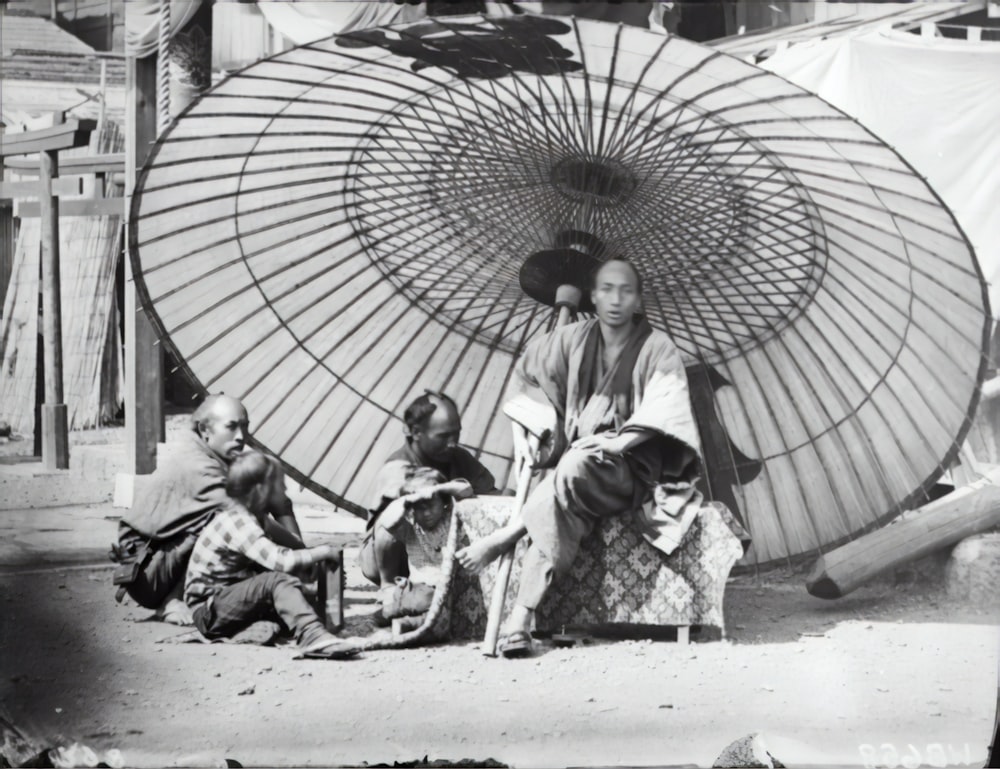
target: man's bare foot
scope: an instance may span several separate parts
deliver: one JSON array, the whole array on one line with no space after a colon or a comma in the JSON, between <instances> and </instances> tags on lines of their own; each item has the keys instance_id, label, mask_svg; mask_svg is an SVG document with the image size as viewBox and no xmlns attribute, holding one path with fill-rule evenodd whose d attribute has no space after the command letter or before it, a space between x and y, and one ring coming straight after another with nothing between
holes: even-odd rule
<instances>
[{"instance_id":1,"label":"man's bare foot","mask_svg":"<svg viewBox=\"0 0 1000 769\"><path fill-rule=\"evenodd\" d=\"M467 547L457 551L456 558L464 569L472 573L477 573L481 571L490 563L498 558L510 545L502 528L487 536L472 543Z\"/></svg>"},{"instance_id":2,"label":"man's bare foot","mask_svg":"<svg viewBox=\"0 0 1000 769\"><path fill-rule=\"evenodd\" d=\"M520 604L515 603L510 612L504 627L504 635L518 632L530 633L533 623L534 611Z\"/></svg>"},{"instance_id":3,"label":"man's bare foot","mask_svg":"<svg viewBox=\"0 0 1000 769\"><path fill-rule=\"evenodd\" d=\"M192 611L182 600L175 598L171 598L155 610L154 619L182 626L188 626L193 625Z\"/></svg>"}]
</instances>

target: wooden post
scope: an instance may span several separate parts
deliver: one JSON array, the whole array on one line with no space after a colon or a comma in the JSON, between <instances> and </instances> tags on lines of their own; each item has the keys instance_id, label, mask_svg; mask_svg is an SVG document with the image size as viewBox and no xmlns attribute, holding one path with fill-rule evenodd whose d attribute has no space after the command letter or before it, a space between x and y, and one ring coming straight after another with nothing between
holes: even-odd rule
<instances>
[{"instance_id":1,"label":"wooden post","mask_svg":"<svg viewBox=\"0 0 1000 769\"><path fill-rule=\"evenodd\" d=\"M43 332L44 338L45 400L42 406L42 452L43 466L47 469L69 469L69 459L67 408L63 399L62 343L59 248L59 202L52 189L52 178L58 175L58 161L57 150L39 152L39 185L41 216L40 240L41 244Z\"/></svg>"},{"instance_id":2,"label":"wooden post","mask_svg":"<svg viewBox=\"0 0 1000 769\"><path fill-rule=\"evenodd\" d=\"M157 443L164 438L162 351L151 323L142 310L133 279L130 257L126 253L125 268L125 391L126 455L126 472L130 477L155 471ZM131 56L127 60L127 122L130 127L126 139L126 219L130 210L129 200L134 190L136 176L156 135L156 56L141 59Z\"/></svg>"},{"instance_id":3,"label":"wooden post","mask_svg":"<svg viewBox=\"0 0 1000 769\"><path fill-rule=\"evenodd\" d=\"M114 17L113 0L106 0L105 8L106 28L106 51L114 51Z\"/></svg>"},{"instance_id":4,"label":"wooden post","mask_svg":"<svg viewBox=\"0 0 1000 769\"><path fill-rule=\"evenodd\" d=\"M15 240L14 235L14 224L11 201L4 199L0 199L0 318L3 314L3 307L13 270ZM5 173L5 167L3 155L0 153L0 181L4 181ZM3 142L4 127L0 125L0 146Z\"/></svg>"},{"instance_id":5,"label":"wooden post","mask_svg":"<svg viewBox=\"0 0 1000 769\"><path fill-rule=\"evenodd\" d=\"M130 254L125 255L125 372L126 472L116 487L116 503L129 507L134 476L154 472L156 465L156 443L165 439L163 351L151 322L145 315L134 284ZM156 54L141 58L126 56L126 121L129 128L126 137L126 219L130 214L130 200L135 188L136 178L157 135L157 68L158 58ZM202 43L207 46L205 72L211 73L211 3L203 3L188 26L200 25ZM126 233L130 224L126 220Z\"/></svg>"},{"instance_id":6,"label":"wooden post","mask_svg":"<svg viewBox=\"0 0 1000 769\"><path fill-rule=\"evenodd\" d=\"M6 135L0 146L0 162L12 168L38 174L39 182L6 182L0 178L0 200L39 197L34 214L40 217L40 255L38 276L42 294L43 331L38 338L37 370L35 409L35 455L41 454L48 469L68 469L69 458L66 407L63 403L61 301L61 290L59 276L59 215L64 213L55 198L57 194L79 192L79 182L54 178L59 171L58 150L87 145L90 133L97 127L93 121L66 119L63 113L56 112L51 126L34 131ZM20 159L16 156L39 153L39 160ZM18 215L25 215L31 204L17 208Z\"/></svg>"},{"instance_id":7,"label":"wooden post","mask_svg":"<svg viewBox=\"0 0 1000 769\"><path fill-rule=\"evenodd\" d=\"M343 559L343 553L341 549L335 562L328 561L323 564L318 582L317 609L324 622L325 627L331 632L335 633L342 629L344 624L344 603L345 573Z\"/></svg>"}]
</instances>

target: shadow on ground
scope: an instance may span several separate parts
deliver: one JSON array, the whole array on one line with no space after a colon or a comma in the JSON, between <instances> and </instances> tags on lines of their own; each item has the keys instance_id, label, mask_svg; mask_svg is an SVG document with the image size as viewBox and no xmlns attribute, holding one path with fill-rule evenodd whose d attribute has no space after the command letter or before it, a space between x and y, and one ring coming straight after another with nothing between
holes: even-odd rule
<instances>
[{"instance_id":1,"label":"shadow on ground","mask_svg":"<svg viewBox=\"0 0 1000 769\"><path fill-rule=\"evenodd\" d=\"M1 750L9 765L18 766L35 757L32 765L46 765L39 753L47 749L80 743L87 745L102 736L114 737L113 731L100 735L80 733L65 724L76 722L74 714L85 711L90 718L100 720L110 683L108 673L115 668L115 659L101 634L75 621L72 617L96 601L93 582L110 582L110 572L103 570L68 570L53 572L40 579L38 575L0 574L0 635L4 640L0 699L4 704L7 736L16 731L25 739L19 743L8 738Z\"/></svg>"}]
</instances>

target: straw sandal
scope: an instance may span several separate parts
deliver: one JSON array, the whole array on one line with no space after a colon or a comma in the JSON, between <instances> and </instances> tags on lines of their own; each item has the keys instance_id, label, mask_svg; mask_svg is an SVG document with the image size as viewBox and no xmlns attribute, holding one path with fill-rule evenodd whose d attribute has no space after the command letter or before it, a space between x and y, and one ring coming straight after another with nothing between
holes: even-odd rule
<instances>
[{"instance_id":1,"label":"straw sandal","mask_svg":"<svg viewBox=\"0 0 1000 769\"><path fill-rule=\"evenodd\" d=\"M337 638L327 638L300 649L293 659L318 659L339 660L351 658L359 654L361 650L356 645L348 644Z\"/></svg>"},{"instance_id":2,"label":"straw sandal","mask_svg":"<svg viewBox=\"0 0 1000 769\"><path fill-rule=\"evenodd\" d=\"M499 640L497 648L501 655L506 658L518 658L530 656L533 650L533 640L530 633L525 631L516 631L503 637Z\"/></svg>"}]
</instances>

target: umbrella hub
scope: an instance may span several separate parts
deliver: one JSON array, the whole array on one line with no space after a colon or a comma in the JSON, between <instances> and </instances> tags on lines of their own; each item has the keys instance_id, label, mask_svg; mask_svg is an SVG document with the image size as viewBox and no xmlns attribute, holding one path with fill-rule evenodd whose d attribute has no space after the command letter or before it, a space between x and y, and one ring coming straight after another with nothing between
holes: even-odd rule
<instances>
[{"instance_id":1,"label":"umbrella hub","mask_svg":"<svg viewBox=\"0 0 1000 769\"><path fill-rule=\"evenodd\" d=\"M519 272L520 285L525 294L539 302L554 307L566 306L572 310L594 311L587 292L590 281L590 277L601 262L599 258L583 250L581 243L535 252L526 259Z\"/></svg>"},{"instance_id":2,"label":"umbrella hub","mask_svg":"<svg viewBox=\"0 0 1000 769\"><path fill-rule=\"evenodd\" d=\"M627 201L639 183L631 171L619 163L606 159L570 157L560 161L553 166L550 173L550 180L561 193L574 200L594 202L599 205L617 205Z\"/></svg>"}]
</instances>

